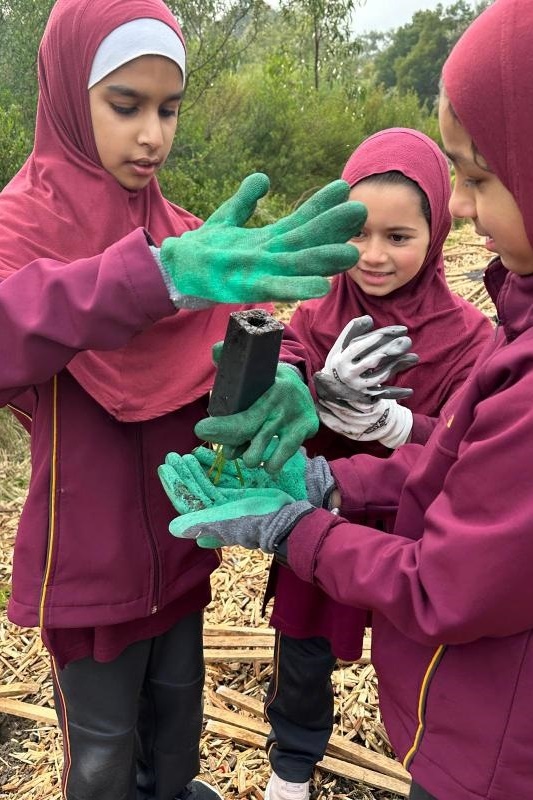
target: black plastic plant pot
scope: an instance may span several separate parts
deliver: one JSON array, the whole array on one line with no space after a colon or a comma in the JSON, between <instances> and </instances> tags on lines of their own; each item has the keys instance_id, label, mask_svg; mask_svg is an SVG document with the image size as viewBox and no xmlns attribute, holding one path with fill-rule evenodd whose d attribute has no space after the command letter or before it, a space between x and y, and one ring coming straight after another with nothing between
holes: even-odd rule
<instances>
[{"instance_id":1,"label":"black plastic plant pot","mask_svg":"<svg viewBox=\"0 0 533 800\"><path fill-rule=\"evenodd\" d=\"M270 314L261 308L231 313L218 366L213 389L208 408L210 416L224 416L245 410L273 385L275 378L284 326Z\"/></svg>"}]
</instances>

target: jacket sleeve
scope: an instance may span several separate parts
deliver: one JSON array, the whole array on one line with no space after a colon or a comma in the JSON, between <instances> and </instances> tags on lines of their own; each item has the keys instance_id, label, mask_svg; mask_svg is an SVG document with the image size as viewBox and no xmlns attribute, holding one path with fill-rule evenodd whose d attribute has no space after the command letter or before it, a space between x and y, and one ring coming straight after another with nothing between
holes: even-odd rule
<instances>
[{"instance_id":1,"label":"jacket sleeve","mask_svg":"<svg viewBox=\"0 0 533 800\"><path fill-rule=\"evenodd\" d=\"M438 417L433 417L415 413L413 413L413 425L410 438L410 442L418 444L425 444L438 423Z\"/></svg>"},{"instance_id":2,"label":"jacket sleeve","mask_svg":"<svg viewBox=\"0 0 533 800\"><path fill-rule=\"evenodd\" d=\"M144 230L138 229L110 247L101 255L67 264L47 259L37 259L0 283L0 405L4 405L29 386L44 382L65 367L77 352L88 349L111 350L122 346L136 333L148 327L156 321L175 312L159 270L150 251Z\"/></svg>"},{"instance_id":3,"label":"jacket sleeve","mask_svg":"<svg viewBox=\"0 0 533 800\"><path fill-rule=\"evenodd\" d=\"M357 454L349 458L343 458L331 461L329 465L342 499L341 513L348 518L362 514L381 517L396 513L404 484L415 462L422 451L422 446L414 444L406 444L397 449L387 460L366 454Z\"/></svg>"},{"instance_id":4,"label":"jacket sleeve","mask_svg":"<svg viewBox=\"0 0 533 800\"><path fill-rule=\"evenodd\" d=\"M402 634L425 645L459 644L483 638L511 636L533 628L533 560L532 513L533 460L531 454L533 375L531 369L523 379L491 394L477 404L469 425L462 434L458 453L453 454L443 437L430 442L431 452L422 456L426 466L416 462L411 470L415 473L404 485L404 493L411 494L411 516L402 514L402 499L394 533L387 534L362 525L351 524L317 509L294 528L288 542L289 564L301 578L315 583L339 602L379 610ZM369 490L372 477L359 471L353 496ZM438 487L433 498L425 504L424 493L432 479ZM422 536L410 538L409 524L422 526ZM393 457L382 466L393 466Z\"/></svg>"}]
</instances>

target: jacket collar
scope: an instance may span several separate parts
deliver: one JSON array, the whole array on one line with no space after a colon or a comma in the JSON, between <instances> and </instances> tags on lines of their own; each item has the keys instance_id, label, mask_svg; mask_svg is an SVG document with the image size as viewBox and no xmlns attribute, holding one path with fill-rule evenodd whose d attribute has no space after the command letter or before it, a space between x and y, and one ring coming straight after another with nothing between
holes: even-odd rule
<instances>
[{"instance_id":1,"label":"jacket collar","mask_svg":"<svg viewBox=\"0 0 533 800\"><path fill-rule=\"evenodd\" d=\"M528 329L533 327L533 275L521 276L509 272L503 265L499 257L495 257L489 264L484 276L484 281L488 292L496 307L498 317L497 322L503 329L507 340L511 341Z\"/></svg>"}]
</instances>

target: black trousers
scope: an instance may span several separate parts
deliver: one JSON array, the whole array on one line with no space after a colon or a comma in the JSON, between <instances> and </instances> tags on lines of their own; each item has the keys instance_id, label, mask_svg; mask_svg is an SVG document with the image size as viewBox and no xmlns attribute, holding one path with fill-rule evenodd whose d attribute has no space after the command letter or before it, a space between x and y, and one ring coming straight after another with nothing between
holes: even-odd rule
<instances>
[{"instance_id":1,"label":"black trousers","mask_svg":"<svg viewBox=\"0 0 533 800\"><path fill-rule=\"evenodd\" d=\"M311 778L316 763L323 758L333 727L333 690L330 677L337 662L326 638L295 639L277 632L274 655L273 676L268 689L265 704L265 715L272 729L267 739L267 752L273 771L284 780L295 782L305 782Z\"/></svg>"},{"instance_id":2,"label":"black trousers","mask_svg":"<svg viewBox=\"0 0 533 800\"><path fill-rule=\"evenodd\" d=\"M272 728L267 740L267 751L270 763L275 773L285 780L300 783L310 779L317 762L323 758L333 727L333 692L331 676L336 664L329 642L325 638L296 639L277 632L274 656L273 676L268 689L265 704L265 715ZM437 800L420 786L412 783L409 800Z\"/></svg>"},{"instance_id":3,"label":"black trousers","mask_svg":"<svg viewBox=\"0 0 533 800\"><path fill-rule=\"evenodd\" d=\"M64 750L63 788L65 800L171 800L199 773L199 744L202 725L204 672L201 612L185 617L163 636L132 644L114 662L100 663L88 658L71 662L61 671L53 665L56 708L63 734Z\"/></svg>"},{"instance_id":4,"label":"black trousers","mask_svg":"<svg viewBox=\"0 0 533 800\"><path fill-rule=\"evenodd\" d=\"M409 795L408 800L438 800L434 796L425 791L419 784L413 783L411 786L410 794Z\"/></svg>"}]
</instances>

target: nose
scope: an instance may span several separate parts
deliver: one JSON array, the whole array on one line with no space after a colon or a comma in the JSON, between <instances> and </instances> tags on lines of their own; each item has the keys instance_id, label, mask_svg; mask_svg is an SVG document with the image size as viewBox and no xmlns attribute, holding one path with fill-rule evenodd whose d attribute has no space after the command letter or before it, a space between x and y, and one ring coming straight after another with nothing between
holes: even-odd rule
<instances>
[{"instance_id":1,"label":"nose","mask_svg":"<svg viewBox=\"0 0 533 800\"><path fill-rule=\"evenodd\" d=\"M475 199L471 190L468 187L460 186L457 182L454 186L449 203L449 210L452 216L458 219L476 219L476 208Z\"/></svg>"},{"instance_id":2,"label":"nose","mask_svg":"<svg viewBox=\"0 0 533 800\"><path fill-rule=\"evenodd\" d=\"M378 265L383 263L387 260L387 255L383 243L379 237L373 236L367 236L362 243L357 245L360 251L360 256L368 265Z\"/></svg>"},{"instance_id":3,"label":"nose","mask_svg":"<svg viewBox=\"0 0 533 800\"><path fill-rule=\"evenodd\" d=\"M162 121L158 113L146 113L142 118L138 134L138 141L140 145L149 147L152 151L162 146L164 140L163 135Z\"/></svg>"}]
</instances>

